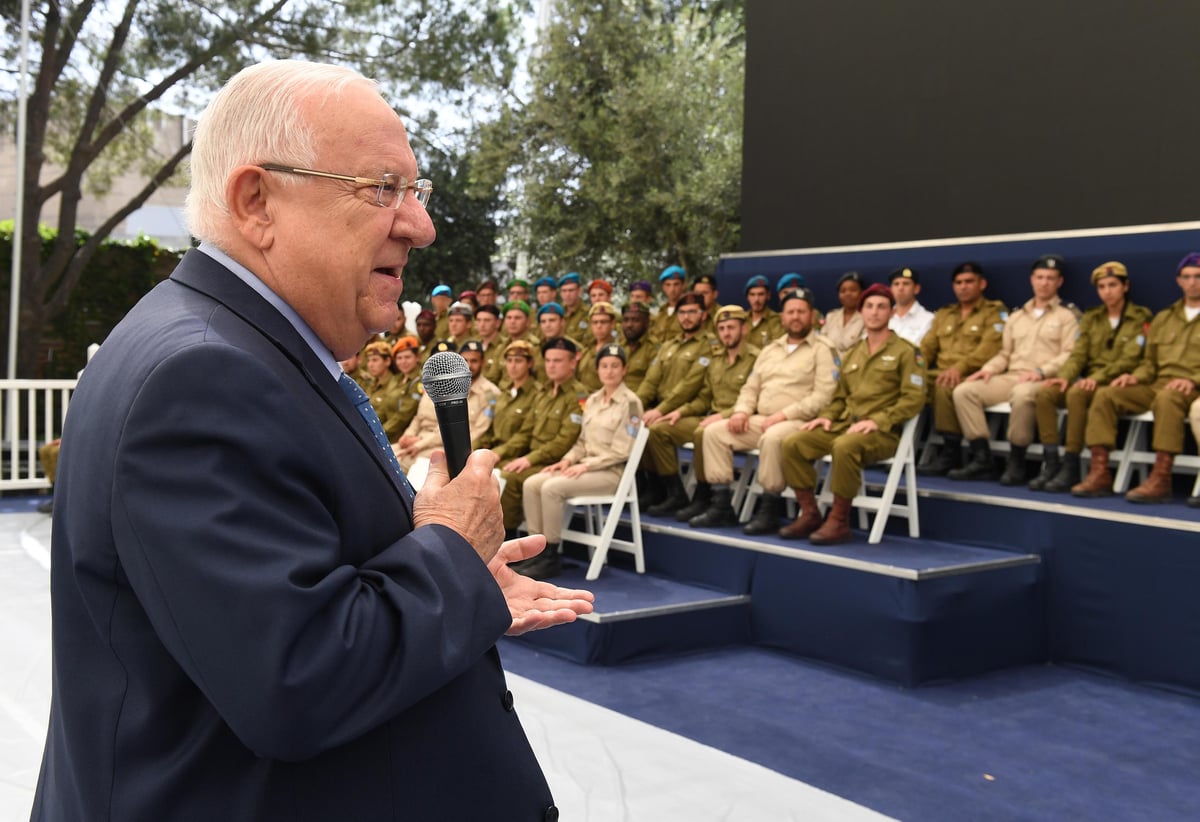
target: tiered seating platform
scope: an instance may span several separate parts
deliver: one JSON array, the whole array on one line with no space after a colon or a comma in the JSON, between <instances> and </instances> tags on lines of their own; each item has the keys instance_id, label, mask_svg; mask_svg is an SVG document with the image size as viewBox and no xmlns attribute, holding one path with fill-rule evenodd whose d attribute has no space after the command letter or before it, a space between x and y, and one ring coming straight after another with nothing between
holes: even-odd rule
<instances>
[{"instance_id":1,"label":"tiered seating platform","mask_svg":"<svg viewBox=\"0 0 1200 822\"><path fill-rule=\"evenodd\" d=\"M1200 633L1200 511L1182 504L1191 483L1172 504L1136 506L1118 497L1090 501L985 482L969 483L922 477L919 483L922 538L907 538L903 519L891 524L882 543L870 545L860 530L851 544L827 547L742 534L740 527L701 530L667 519L642 516L647 573L639 576L617 556L596 582L584 583L582 548L560 584L592 588L597 594L596 614L558 631L530 634L525 641L584 664L611 664L738 643L768 646L907 686L966 677L1009 666L1045 662L1084 666L1133 680L1200 693L1200 659L1194 652ZM882 481L882 473L868 472L868 484Z\"/></svg>"}]
</instances>

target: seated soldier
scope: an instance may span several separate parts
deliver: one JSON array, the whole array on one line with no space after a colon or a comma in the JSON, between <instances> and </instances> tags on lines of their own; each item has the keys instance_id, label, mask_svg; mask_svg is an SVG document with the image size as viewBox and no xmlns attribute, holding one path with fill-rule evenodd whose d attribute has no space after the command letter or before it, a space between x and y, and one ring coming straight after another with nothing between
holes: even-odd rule
<instances>
[{"instance_id":1,"label":"seated soldier","mask_svg":"<svg viewBox=\"0 0 1200 822\"><path fill-rule=\"evenodd\" d=\"M888 283L896 300L896 304L889 327L900 336L912 344L919 347L931 326L934 315L921 304L916 298L921 289L919 271L909 267L895 269L889 276Z\"/></svg>"},{"instance_id":2,"label":"seated soldier","mask_svg":"<svg viewBox=\"0 0 1200 822\"><path fill-rule=\"evenodd\" d=\"M1088 412L1097 389L1110 383L1115 377L1133 370L1141 360L1145 340L1144 331L1151 318L1150 310L1128 301L1129 284L1127 269L1122 263L1114 261L1103 264L1094 270L1091 278L1102 304L1086 311L1081 322L1081 330L1069 357L1056 376L1045 379L1035 398L1038 432L1044 455L1041 472L1028 485L1033 490L1065 492L1080 482L1080 454L1083 447ZM1059 423L1057 410L1067 408L1065 454L1059 459Z\"/></svg>"},{"instance_id":3,"label":"seated soldier","mask_svg":"<svg viewBox=\"0 0 1200 822\"><path fill-rule=\"evenodd\" d=\"M472 324L474 316L474 309L466 302L459 301L452 304L447 310L448 339L461 351L464 344L467 340L473 338Z\"/></svg>"},{"instance_id":4,"label":"seated soldier","mask_svg":"<svg viewBox=\"0 0 1200 822\"><path fill-rule=\"evenodd\" d=\"M493 304L486 304L478 307L475 312L474 323L474 338L479 340L484 348L484 377L499 386L504 376L504 345L501 333L500 309Z\"/></svg>"},{"instance_id":5,"label":"seated soldier","mask_svg":"<svg viewBox=\"0 0 1200 822\"><path fill-rule=\"evenodd\" d=\"M436 317L433 311L424 308L417 315L414 322L420 344L418 350L418 356L422 365L433 353L438 340L436 336Z\"/></svg>"},{"instance_id":6,"label":"seated soldier","mask_svg":"<svg viewBox=\"0 0 1200 822\"><path fill-rule=\"evenodd\" d=\"M711 500L711 489L705 478L703 463L703 436L706 428L729 417L759 353L759 349L748 342L748 315L740 305L724 306L717 315L717 333L724 352L714 357L707 368L699 391L695 397L664 416L650 427L647 449L655 471L661 476L678 472L677 448L689 443L693 444L693 470L699 481L695 497L689 505L681 484L677 493L645 512L655 516L675 515L676 519L684 522L706 510Z\"/></svg>"},{"instance_id":7,"label":"seated soldier","mask_svg":"<svg viewBox=\"0 0 1200 822\"><path fill-rule=\"evenodd\" d=\"M678 333L678 324L674 316L676 303L685 292L686 273L679 265L672 265L664 269L660 274L658 280L662 295L662 299L652 322L649 334L652 341L660 345Z\"/></svg>"},{"instance_id":8,"label":"seated soldier","mask_svg":"<svg viewBox=\"0 0 1200 822\"><path fill-rule=\"evenodd\" d=\"M864 287L861 274L856 271L848 271L840 276L837 282L837 290L840 307L829 311L825 316L819 332L834 343L839 355L843 354L863 337L864 329L863 320L857 310Z\"/></svg>"},{"instance_id":9,"label":"seated soldier","mask_svg":"<svg viewBox=\"0 0 1200 822\"><path fill-rule=\"evenodd\" d=\"M768 306L771 295L771 288L768 279L761 274L749 278L745 287L745 297L748 305L747 332L748 343L761 350L770 342L783 334L783 328L778 314Z\"/></svg>"},{"instance_id":10,"label":"seated soldier","mask_svg":"<svg viewBox=\"0 0 1200 822\"><path fill-rule=\"evenodd\" d=\"M557 294L558 286L555 278L548 276L543 276L534 282L535 295L536 303L538 307L557 301Z\"/></svg>"},{"instance_id":11,"label":"seated soldier","mask_svg":"<svg viewBox=\"0 0 1200 822\"><path fill-rule=\"evenodd\" d=\"M761 351L739 395L729 418L706 427L702 445L704 475L711 488L712 502L708 509L688 520L693 527L716 527L737 524L737 514L732 507L733 451L759 449L757 476L764 491L754 518L746 527L752 533L764 533L778 528L783 508L782 493L785 487L781 447L784 439L796 431L830 401L835 387L838 358L832 342L813 331L813 293L806 288L797 288L786 295L780 308L784 334Z\"/></svg>"},{"instance_id":12,"label":"seated soldier","mask_svg":"<svg viewBox=\"0 0 1200 822\"><path fill-rule=\"evenodd\" d=\"M576 272L570 272L558 280L559 292L559 301L562 306L564 314L564 335L574 341L579 345L587 344L589 340L588 306L582 301L582 287L580 274Z\"/></svg>"},{"instance_id":13,"label":"seated soldier","mask_svg":"<svg viewBox=\"0 0 1200 822\"><path fill-rule=\"evenodd\" d=\"M391 346L382 340L377 340L365 346L367 380L363 390L380 420L388 440L393 443L404 429L399 416L399 405L402 394L402 389L393 366Z\"/></svg>"},{"instance_id":14,"label":"seated soldier","mask_svg":"<svg viewBox=\"0 0 1200 822\"><path fill-rule=\"evenodd\" d=\"M577 440L582 422L582 407L587 397L586 391L574 377L578 348L570 338L558 337L542 343L543 364L548 382L536 397L519 430L507 440L492 449L499 457L499 464L505 482L501 500L506 538L514 538L523 519L522 494L524 481L544 467L560 460Z\"/></svg>"},{"instance_id":15,"label":"seated soldier","mask_svg":"<svg viewBox=\"0 0 1200 822\"><path fill-rule=\"evenodd\" d=\"M644 304L649 308L653 303L653 288L650 282L646 280L637 280L630 284L629 289L629 301L632 303L639 303Z\"/></svg>"},{"instance_id":16,"label":"seated soldier","mask_svg":"<svg viewBox=\"0 0 1200 822\"><path fill-rule=\"evenodd\" d=\"M507 302L529 302L529 292L530 286L528 282L521 278L515 278L509 282L507 289Z\"/></svg>"},{"instance_id":17,"label":"seated soldier","mask_svg":"<svg viewBox=\"0 0 1200 822\"><path fill-rule=\"evenodd\" d=\"M439 284L432 289L430 301L436 322L435 331L436 338L440 340L449 338L450 334L448 322L448 310L453 301L453 292L450 286L445 284Z\"/></svg>"},{"instance_id":18,"label":"seated soldier","mask_svg":"<svg viewBox=\"0 0 1200 822\"><path fill-rule=\"evenodd\" d=\"M533 402L541 389L533 377L534 348L528 341L518 340L507 345L504 355L506 377L496 402L490 427L484 435L473 441L473 447L495 449L507 442L519 431L532 408Z\"/></svg>"},{"instance_id":19,"label":"seated soldier","mask_svg":"<svg viewBox=\"0 0 1200 822\"><path fill-rule=\"evenodd\" d=\"M574 445L561 459L545 467L525 481L523 499L526 524L531 533L544 533L547 545L539 556L513 566L519 573L539 579L554 577L561 571L561 561L558 553L566 499L576 495L593 494L610 494L616 491L637 434L642 405L636 395L624 385L625 353L619 345L611 343L602 347L595 364L600 376L601 388L589 396L584 407L580 433Z\"/></svg>"},{"instance_id":20,"label":"seated soldier","mask_svg":"<svg viewBox=\"0 0 1200 822\"><path fill-rule=\"evenodd\" d=\"M418 356L419 342L414 335L398 338L392 346L393 362L399 373L393 379L397 384L399 399L397 418L399 422L399 432L406 430L416 415L420 401L424 392L422 382L421 364Z\"/></svg>"},{"instance_id":21,"label":"seated soldier","mask_svg":"<svg viewBox=\"0 0 1200 822\"><path fill-rule=\"evenodd\" d=\"M889 288L878 283L863 291L859 307L866 337L849 350L842 361L837 388L829 405L783 442L784 470L789 485L794 489L800 509L799 517L779 531L780 536L790 539L808 538L813 544L828 545L850 541L849 514L852 501L861 487L863 466L892 457L898 445L900 429L906 421L920 412L924 404L924 368L919 350L888 328L895 301ZM832 454L831 479L834 501L824 524L814 498L817 475L814 460Z\"/></svg>"},{"instance_id":22,"label":"seated soldier","mask_svg":"<svg viewBox=\"0 0 1200 822\"><path fill-rule=\"evenodd\" d=\"M600 352L615 341L616 310L611 303L602 301L593 303L589 311L589 329L591 338L597 341L583 347L576 369L576 376L589 392L599 391L601 385L596 365Z\"/></svg>"},{"instance_id":23,"label":"seated soldier","mask_svg":"<svg viewBox=\"0 0 1200 822\"><path fill-rule=\"evenodd\" d=\"M628 360L625 381L627 387L636 392L640 387L658 350L658 346L649 338L651 318L649 306L646 302L631 301L623 310L621 320L622 345L626 352Z\"/></svg>"},{"instance_id":24,"label":"seated soldier","mask_svg":"<svg viewBox=\"0 0 1200 822\"><path fill-rule=\"evenodd\" d=\"M1091 453L1089 472L1082 482L1071 489L1074 495L1082 497L1104 496L1112 493L1112 478L1108 465L1109 452L1115 445L1119 417L1152 411L1154 419L1152 444L1157 456L1152 471L1145 481L1125 495L1127 501L1139 503L1165 502L1171 498L1171 473L1175 455L1183 452L1184 422L1197 395L1197 386L1200 382L1200 271L1200 252L1185 255L1177 267L1176 281L1183 294L1181 299L1155 316L1149 328L1143 359L1133 371L1117 377L1108 386L1098 390L1088 417L1085 438Z\"/></svg>"}]
</instances>

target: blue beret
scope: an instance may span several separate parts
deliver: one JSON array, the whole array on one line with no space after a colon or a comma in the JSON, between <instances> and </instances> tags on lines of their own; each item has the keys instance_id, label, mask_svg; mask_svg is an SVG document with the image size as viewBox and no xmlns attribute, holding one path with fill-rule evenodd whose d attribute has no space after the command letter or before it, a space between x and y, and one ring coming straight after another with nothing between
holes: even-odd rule
<instances>
[{"instance_id":1,"label":"blue beret","mask_svg":"<svg viewBox=\"0 0 1200 822\"><path fill-rule=\"evenodd\" d=\"M545 286L552 288L557 288L557 282L553 277L545 276L538 279L535 283L535 288L539 288Z\"/></svg>"},{"instance_id":2,"label":"blue beret","mask_svg":"<svg viewBox=\"0 0 1200 822\"><path fill-rule=\"evenodd\" d=\"M581 279L578 272L571 272L558 279L558 285L560 288L563 284L572 282L581 285Z\"/></svg>"},{"instance_id":3,"label":"blue beret","mask_svg":"<svg viewBox=\"0 0 1200 822\"><path fill-rule=\"evenodd\" d=\"M776 286L776 291L781 291L789 286L804 287L805 281L803 275L793 272L789 272L781 276Z\"/></svg>"},{"instance_id":4,"label":"blue beret","mask_svg":"<svg viewBox=\"0 0 1200 822\"><path fill-rule=\"evenodd\" d=\"M561 317L565 315L563 307L558 302L549 302L539 307L536 312L536 315L539 319L542 314L547 312L555 314Z\"/></svg>"},{"instance_id":5,"label":"blue beret","mask_svg":"<svg viewBox=\"0 0 1200 822\"><path fill-rule=\"evenodd\" d=\"M747 293L751 288L758 287L766 287L770 292L770 284L766 277L762 275L755 275L748 280L745 286L745 292Z\"/></svg>"},{"instance_id":6,"label":"blue beret","mask_svg":"<svg viewBox=\"0 0 1200 822\"><path fill-rule=\"evenodd\" d=\"M674 265L664 269L659 276L658 280L660 283L670 279L686 280L686 273L682 267Z\"/></svg>"},{"instance_id":7,"label":"blue beret","mask_svg":"<svg viewBox=\"0 0 1200 822\"><path fill-rule=\"evenodd\" d=\"M447 285L441 284L433 288L431 295L433 296L452 296L452 289Z\"/></svg>"}]
</instances>

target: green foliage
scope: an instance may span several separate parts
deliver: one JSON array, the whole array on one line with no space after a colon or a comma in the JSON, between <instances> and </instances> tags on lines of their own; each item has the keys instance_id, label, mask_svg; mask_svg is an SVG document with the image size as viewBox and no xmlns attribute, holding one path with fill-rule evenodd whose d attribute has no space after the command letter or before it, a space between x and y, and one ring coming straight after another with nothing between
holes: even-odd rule
<instances>
[{"instance_id":1,"label":"green foliage","mask_svg":"<svg viewBox=\"0 0 1200 822\"><path fill-rule=\"evenodd\" d=\"M158 282L167 277L180 259L181 253L160 248L153 239L140 235L136 240L125 242L104 242L89 263L79 286L74 292L65 311L49 325L44 334L40 360L44 363L37 376L48 378L73 378L86 363L86 348L93 343L102 343L112 329L143 295ZM10 282L13 222L0 222L0 287L7 294ZM57 235L54 229L39 225L43 256L49 256ZM7 345L8 318L6 313L0 321L1 349ZM91 237L86 231L76 231L74 240L80 246Z\"/></svg>"},{"instance_id":2,"label":"green foliage","mask_svg":"<svg viewBox=\"0 0 1200 822\"><path fill-rule=\"evenodd\" d=\"M529 102L510 106L495 123L486 127L476 166L478 182L494 186L509 175L516 179L510 245L529 254L534 269L555 272L575 269L625 282L655 273L666 264L681 264L693 274L713 270L720 253L736 249L740 223L740 184L745 32L739 3L625 2L598 4L584 0L563 0L531 66L533 93Z\"/></svg>"}]
</instances>

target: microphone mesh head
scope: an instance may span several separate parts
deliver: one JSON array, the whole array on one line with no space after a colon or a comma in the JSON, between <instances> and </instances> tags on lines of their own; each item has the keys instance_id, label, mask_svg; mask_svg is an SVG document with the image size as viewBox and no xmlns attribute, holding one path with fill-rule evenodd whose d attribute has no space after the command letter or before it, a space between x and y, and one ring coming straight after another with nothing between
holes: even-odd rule
<instances>
[{"instance_id":1,"label":"microphone mesh head","mask_svg":"<svg viewBox=\"0 0 1200 822\"><path fill-rule=\"evenodd\" d=\"M471 379L470 369L462 356L454 352L441 352L433 355L427 360L422 369L422 381L426 393L434 404L444 401L465 399L470 389Z\"/></svg>"}]
</instances>

